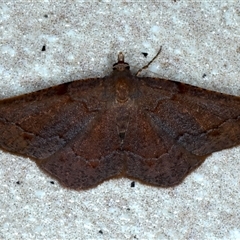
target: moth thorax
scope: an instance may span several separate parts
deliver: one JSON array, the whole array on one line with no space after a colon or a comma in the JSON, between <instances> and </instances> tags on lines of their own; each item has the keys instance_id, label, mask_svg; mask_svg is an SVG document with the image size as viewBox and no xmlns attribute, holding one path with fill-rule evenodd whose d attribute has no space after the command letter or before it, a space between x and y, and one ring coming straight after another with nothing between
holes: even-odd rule
<instances>
[{"instance_id":1,"label":"moth thorax","mask_svg":"<svg viewBox=\"0 0 240 240\"><path fill-rule=\"evenodd\" d=\"M116 101L120 103L123 103L129 100L130 88L128 83L124 80L119 80L116 84Z\"/></svg>"}]
</instances>

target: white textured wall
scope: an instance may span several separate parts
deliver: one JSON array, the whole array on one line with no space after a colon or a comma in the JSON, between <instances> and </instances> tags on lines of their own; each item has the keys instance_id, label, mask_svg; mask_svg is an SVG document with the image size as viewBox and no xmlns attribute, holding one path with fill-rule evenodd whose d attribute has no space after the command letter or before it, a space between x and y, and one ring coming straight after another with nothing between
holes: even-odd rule
<instances>
[{"instance_id":1,"label":"white textured wall","mask_svg":"<svg viewBox=\"0 0 240 240\"><path fill-rule=\"evenodd\" d=\"M0 98L18 95L77 79L103 76L109 73L119 51L124 51L127 61L135 72L150 60L162 45L162 53L149 69L159 76L230 94L240 95L240 81L239 77L240 61L240 5L238 1L206 1L202 2L170 1L153 2L107 1L96 3L69 1L65 3L36 2L15 3L11 1L0 4ZM28 159L5 153L0 150L0 239L148 239L240 239L240 205L239 200L240 178L240 147L212 154L199 169L192 174L178 187L165 189L146 186L137 182L134 188L130 188L131 180L121 179L108 181L90 190L77 192L64 189L54 180L55 184L49 183L52 179L44 174ZM146 52L150 55L146 58L140 52ZM43 45L46 45L46 52L41 51Z\"/></svg>"}]
</instances>

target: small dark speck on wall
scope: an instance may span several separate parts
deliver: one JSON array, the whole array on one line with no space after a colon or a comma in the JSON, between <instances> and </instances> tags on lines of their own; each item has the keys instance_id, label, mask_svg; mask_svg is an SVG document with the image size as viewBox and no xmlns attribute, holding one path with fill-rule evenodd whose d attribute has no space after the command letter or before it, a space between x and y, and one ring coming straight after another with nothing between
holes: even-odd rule
<instances>
[{"instance_id":1,"label":"small dark speck on wall","mask_svg":"<svg viewBox=\"0 0 240 240\"><path fill-rule=\"evenodd\" d=\"M45 44L42 48L42 51L46 51L46 46Z\"/></svg>"},{"instance_id":2,"label":"small dark speck on wall","mask_svg":"<svg viewBox=\"0 0 240 240\"><path fill-rule=\"evenodd\" d=\"M131 187L135 187L135 182L133 182L135 181L131 182Z\"/></svg>"}]
</instances>

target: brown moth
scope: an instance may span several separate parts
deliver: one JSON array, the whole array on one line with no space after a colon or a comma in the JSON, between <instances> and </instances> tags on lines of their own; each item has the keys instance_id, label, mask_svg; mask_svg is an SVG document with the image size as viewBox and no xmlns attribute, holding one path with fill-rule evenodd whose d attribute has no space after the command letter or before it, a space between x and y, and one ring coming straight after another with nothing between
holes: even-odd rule
<instances>
[{"instance_id":1,"label":"brown moth","mask_svg":"<svg viewBox=\"0 0 240 240\"><path fill-rule=\"evenodd\" d=\"M123 54L119 53L117 62L113 67L113 71L110 75L103 78L95 78L70 82L32 93L0 101L0 149L31 158L43 170L59 181L64 186L74 189L87 189L113 177L127 177L138 180L148 184L163 187L169 187L181 183L184 178L201 164L211 153L235 146L240 144L240 97L232 96L165 79L145 77L139 77L132 75L128 63L124 62Z\"/></svg>"}]
</instances>

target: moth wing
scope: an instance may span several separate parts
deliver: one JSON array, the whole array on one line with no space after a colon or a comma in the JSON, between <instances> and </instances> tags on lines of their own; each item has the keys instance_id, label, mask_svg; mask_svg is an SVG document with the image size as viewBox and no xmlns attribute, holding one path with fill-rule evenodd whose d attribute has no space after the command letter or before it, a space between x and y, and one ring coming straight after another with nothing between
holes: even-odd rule
<instances>
[{"instance_id":1,"label":"moth wing","mask_svg":"<svg viewBox=\"0 0 240 240\"><path fill-rule=\"evenodd\" d=\"M141 97L138 104L138 112L131 123L128 131L130 136L126 140L125 144L127 164L126 172L127 176L139 179L146 183L167 187L179 184L185 177L202 163L207 156L213 152L239 145L240 143L240 98L199 88L189 85L163 79L143 78L139 78L140 83L139 88Z\"/></svg>"},{"instance_id":2,"label":"moth wing","mask_svg":"<svg viewBox=\"0 0 240 240\"><path fill-rule=\"evenodd\" d=\"M189 152L198 156L204 156L213 152L239 145L240 143L240 97L225 94L212 91L173 81L158 79L147 79L142 78L143 83L142 90L146 95L146 99L149 99L148 106L143 107L148 110L148 115L152 123L155 126L159 127L178 144L182 146ZM155 94L150 94L152 90Z\"/></svg>"},{"instance_id":3,"label":"moth wing","mask_svg":"<svg viewBox=\"0 0 240 240\"><path fill-rule=\"evenodd\" d=\"M86 130L91 126L103 108L103 103L101 98L102 86L102 79L87 79L66 83L53 87L28 94L0 101L0 148L10 152L37 159L45 159L64 147L70 141L76 137L84 135Z\"/></svg>"},{"instance_id":4,"label":"moth wing","mask_svg":"<svg viewBox=\"0 0 240 240\"><path fill-rule=\"evenodd\" d=\"M105 180L118 176L122 173L124 164L123 163L124 158L123 153L120 149L121 140L118 136L114 116L110 109L109 111L104 111L98 117L94 125L85 132L83 136L77 136L64 147L48 158L43 160L38 163L39 167L45 171L58 179L61 184L69 188L76 189L86 189L97 185Z\"/></svg>"}]
</instances>

